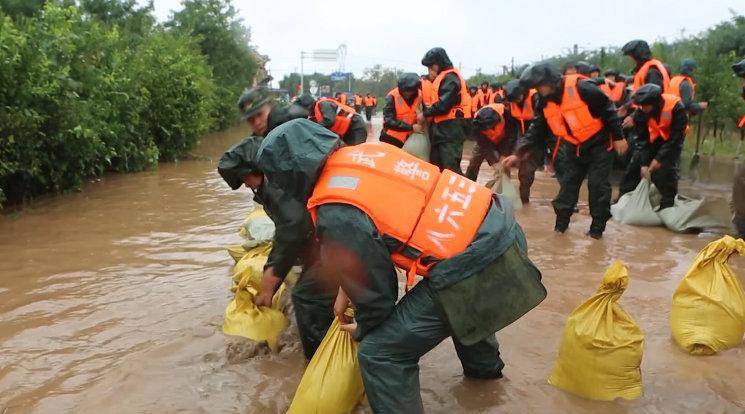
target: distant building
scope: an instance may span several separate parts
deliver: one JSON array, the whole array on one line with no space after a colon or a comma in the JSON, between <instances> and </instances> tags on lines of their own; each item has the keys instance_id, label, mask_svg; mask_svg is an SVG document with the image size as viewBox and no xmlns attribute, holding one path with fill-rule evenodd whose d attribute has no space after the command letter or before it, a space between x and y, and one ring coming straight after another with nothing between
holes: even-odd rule
<instances>
[{"instance_id":1,"label":"distant building","mask_svg":"<svg viewBox=\"0 0 745 414\"><path fill-rule=\"evenodd\" d=\"M266 64L270 61L269 56L258 53L255 48L251 47L252 54L257 64L257 70L253 80L252 81L252 86L257 86L259 82L263 80L268 77L268 72L266 68Z\"/></svg>"}]
</instances>

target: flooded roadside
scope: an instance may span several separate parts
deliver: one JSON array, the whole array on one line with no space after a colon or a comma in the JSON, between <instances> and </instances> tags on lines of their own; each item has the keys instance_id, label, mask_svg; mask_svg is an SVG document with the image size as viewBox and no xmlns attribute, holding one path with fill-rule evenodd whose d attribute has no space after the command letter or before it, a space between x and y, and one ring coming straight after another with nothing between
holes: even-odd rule
<instances>
[{"instance_id":1,"label":"flooded roadside","mask_svg":"<svg viewBox=\"0 0 745 414\"><path fill-rule=\"evenodd\" d=\"M249 191L231 192L214 170L221 152L247 134L245 130L236 129L206 137L197 152L205 158L160 166L157 170L138 174L110 175L76 193L40 201L15 217L0 217L0 413L119 412L208 412L277 413L286 410L305 366L300 348L287 348L279 354L245 358L231 353L236 342L221 333L222 314L231 297L229 276L232 263L223 246L237 242L236 228L250 205ZM506 366L504 379L497 381L464 380L450 341L445 341L421 361L422 394L427 412L571 412L576 413L677 412L742 412L745 408L745 345L712 357L691 357L678 348L670 336L668 318L672 293L697 252L712 239L672 233L664 229L632 227L610 222L603 240L596 242L583 235L590 225L585 193L581 196L580 211L566 235L555 235L550 201L557 190L555 180L540 172L534 190L534 202L517 214L526 231L532 258L543 272L549 296L541 306L498 334ZM637 401L601 403L574 397L548 385L546 379L556 359L565 319L572 309L594 292L607 266L616 258L628 264L630 283L621 303L645 333L643 369L644 396ZM725 219L730 188L726 181L728 164L711 163L709 178L702 172L697 183L682 182L682 193L708 196ZM745 260L736 257L731 264L742 280L745 275ZM487 181L490 170L484 165L481 178Z\"/></svg>"}]
</instances>

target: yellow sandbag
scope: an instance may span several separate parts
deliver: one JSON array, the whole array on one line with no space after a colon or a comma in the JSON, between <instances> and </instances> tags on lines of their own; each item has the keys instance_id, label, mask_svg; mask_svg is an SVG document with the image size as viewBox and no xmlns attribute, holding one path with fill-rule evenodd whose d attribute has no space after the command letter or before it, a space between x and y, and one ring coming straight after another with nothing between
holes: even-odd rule
<instances>
[{"instance_id":1,"label":"yellow sandbag","mask_svg":"<svg viewBox=\"0 0 745 414\"><path fill-rule=\"evenodd\" d=\"M230 256L233 258L236 263L247 253L246 249L241 245L229 245L228 247L227 245L227 250Z\"/></svg>"},{"instance_id":2,"label":"yellow sandbag","mask_svg":"<svg viewBox=\"0 0 745 414\"><path fill-rule=\"evenodd\" d=\"M741 239L737 240L730 236L725 237L708 244L699 254L674 293L670 319L672 334L677 343L692 355L710 355L729 348L737 346L741 343L745 332L745 295L738 279L728 264L728 260L733 253L741 255L745 253L745 242Z\"/></svg>"},{"instance_id":3,"label":"yellow sandbag","mask_svg":"<svg viewBox=\"0 0 745 414\"><path fill-rule=\"evenodd\" d=\"M239 235L245 239L245 243L241 245L231 245L227 246L227 250L230 256L237 262L250 250L257 246L271 243L274 233L274 224L268 216L261 206L257 206L249 213L242 223L239 230Z\"/></svg>"},{"instance_id":4,"label":"yellow sandbag","mask_svg":"<svg viewBox=\"0 0 745 414\"><path fill-rule=\"evenodd\" d=\"M242 258L235 264L233 271L233 279L234 283L239 284L244 278L248 278L245 282L246 285L251 284L258 288L260 284L264 266L266 264L267 258L272 248L272 244L267 244L261 246L255 247L242 256Z\"/></svg>"},{"instance_id":5,"label":"yellow sandbag","mask_svg":"<svg viewBox=\"0 0 745 414\"><path fill-rule=\"evenodd\" d=\"M247 216L241 225L239 232L240 236L245 239L243 246L247 249L267 243L272 241L275 233L275 224L268 216L264 209L260 206L256 206Z\"/></svg>"},{"instance_id":6,"label":"yellow sandbag","mask_svg":"<svg viewBox=\"0 0 745 414\"><path fill-rule=\"evenodd\" d=\"M285 291L285 285L282 284L273 298L272 307L257 307L253 302L253 298L259 291L263 267L267 260L268 249L264 246L249 251L236 265L236 270L233 277L239 282L234 286L235 296L234 300L229 303L225 311L223 330L225 334L241 336L256 341L266 341L272 351L278 352L278 338L281 332L288 326L289 322L282 311L280 300Z\"/></svg>"},{"instance_id":7,"label":"yellow sandbag","mask_svg":"<svg viewBox=\"0 0 745 414\"><path fill-rule=\"evenodd\" d=\"M364 390L357 357L357 344L352 338L351 334L340 330L338 319L335 319L305 371L287 414L339 414L351 412L364 397Z\"/></svg>"},{"instance_id":8,"label":"yellow sandbag","mask_svg":"<svg viewBox=\"0 0 745 414\"><path fill-rule=\"evenodd\" d=\"M596 400L612 400L616 398L635 399L642 395L641 371L643 332L617 302L628 285L628 271L621 261L615 261L606 272L601 285L595 295L574 310L567 320L556 366L548 380L550 384L577 395Z\"/></svg>"}]
</instances>

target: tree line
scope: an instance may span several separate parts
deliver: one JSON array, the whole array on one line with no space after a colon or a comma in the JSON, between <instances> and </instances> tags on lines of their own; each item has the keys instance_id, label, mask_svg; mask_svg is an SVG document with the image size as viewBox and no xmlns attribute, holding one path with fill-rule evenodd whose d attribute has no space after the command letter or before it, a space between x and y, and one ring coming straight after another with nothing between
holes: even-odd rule
<instances>
[{"instance_id":1,"label":"tree line","mask_svg":"<svg viewBox=\"0 0 745 414\"><path fill-rule=\"evenodd\" d=\"M187 0L166 22L158 23L154 17L152 3L139 7L136 0L0 0L0 159L0 203L17 203L43 193L77 188L86 179L110 171L137 171L153 167L160 161L176 160L194 146L205 132L226 127L235 121L235 103L242 89L251 84L258 68L257 54L249 45L249 33L228 0Z\"/></svg>"},{"instance_id":2,"label":"tree line","mask_svg":"<svg viewBox=\"0 0 745 414\"><path fill-rule=\"evenodd\" d=\"M705 131L720 138L726 137L727 132L734 132L736 128L736 121L745 111L741 97L741 88L737 80L732 74L730 65L745 57L745 17L732 12L732 17L728 20L716 25L701 33L669 41L662 39L650 43L654 55L670 66L673 74L678 73L680 62L687 57L697 60L698 68L695 74L697 84L697 100L708 101L710 105L703 119ZM583 61L597 65L603 70L614 68L627 75L631 74L634 64L630 58L622 55L619 46L580 51L571 51L548 58L559 68L569 62ZM401 71L376 65L365 70L361 78L352 78L351 84L353 92L364 94L370 92L378 96L385 96L396 84L396 80ZM527 64L512 66L500 74L479 72L466 80L469 85L477 86L484 82L503 82L518 77ZM348 90L348 81L331 81L327 75L316 73L305 76L306 88L310 79L316 80L319 85L330 85L332 92ZM284 77L279 86L293 94L300 82L300 74L294 73ZM421 73L427 71L423 67Z\"/></svg>"}]
</instances>

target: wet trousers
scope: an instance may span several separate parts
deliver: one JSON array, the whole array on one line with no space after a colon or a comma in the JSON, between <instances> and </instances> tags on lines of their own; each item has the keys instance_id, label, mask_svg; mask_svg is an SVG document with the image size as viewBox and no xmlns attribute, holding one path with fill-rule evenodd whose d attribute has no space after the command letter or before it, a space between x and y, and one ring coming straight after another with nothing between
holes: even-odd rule
<instances>
[{"instance_id":1,"label":"wet trousers","mask_svg":"<svg viewBox=\"0 0 745 414\"><path fill-rule=\"evenodd\" d=\"M465 135L463 128L463 124L461 119L453 119L437 123L432 125L430 139L431 143L430 162L440 168L441 170L448 169L463 175L460 164L462 158Z\"/></svg>"},{"instance_id":2,"label":"wet trousers","mask_svg":"<svg viewBox=\"0 0 745 414\"><path fill-rule=\"evenodd\" d=\"M661 209L673 206L678 190L679 172L680 152L674 159L668 162L663 164L661 168L651 174L651 180L662 196L660 204ZM640 152L636 151L632 157L627 167L623 178L619 186L619 197L624 194L633 191L639 183L641 179L641 173L642 161Z\"/></svg>"},{"instance_id":3,"label":"wet trousers","mask_svg":"<svg viewBox=\"0 0 745 414\"><path fill-rule=\"evenodd\" d=\"M330 284L327 278L322 278L322 268L319 261L304 268L296 284L292 290L292 301L299 334L305 358L310 360L326 334L334 318L333 311L333 304L339 288Z\"/></svg>"},{"instance_id":4,"label":"wet trousers","mask_svg":"<svg viewBox=\"0 0 745 414\"><path fill-rule=\"evenodd\" d=\"M424 279L402 298L391 315L381 324L364 337L359 347L358 354L365 390L372 409L376 413L403 413L412 414L424 412L420 392L418 360L445 339L451 335L450 328L438 308L436 297L428 281ZM499 378L504 364L500 358L497 339L494 336L470 346L463 345L457 339L453 338L454 345L466 376L477 378Z\"/></svg>"},{"instance_id":5,"label":"wet trousers","mask_svg":"<svg viewBox=\"0 0 745 414\"><path fill-rule=\"evenodd\" d=\"M588 148L581 148L579 155L577 155L575 146L562 141L555 165L560 186L559 192L552 202L556 215L556 227L565 229L569 224L575 206L578 200L581 185L586 177L588 182L590 213L592 217L591 230L601 232L605 230L606 223L610 217L611 186L610 179L614 158L614 153L609 151L607 145L599 143Z\"/></svg>"}]
</instances>

